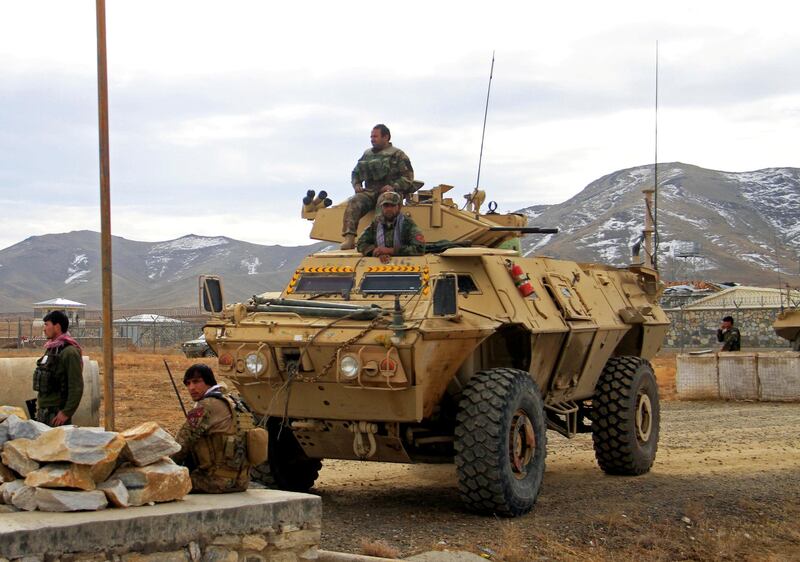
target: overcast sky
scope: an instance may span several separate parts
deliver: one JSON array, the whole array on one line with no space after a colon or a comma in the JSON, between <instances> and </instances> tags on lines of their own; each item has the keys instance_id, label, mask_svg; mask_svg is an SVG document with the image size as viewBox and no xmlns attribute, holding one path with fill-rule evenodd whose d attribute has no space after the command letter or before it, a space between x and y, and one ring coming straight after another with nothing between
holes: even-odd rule
<instances>
[{"instance_id":1,"label":"overcast sky","mask_svg":"<svg viewBox=\"0 0 800 562\"><path fill-rule=\"evenodd\" d=\"M222 235L258 243L306 244L310 224L300 218L300 199L308 188L326 188L336 203L351 195L350 173L375 123L384 122L392 129L394 144L409 153L417 177L428 185L454 184L458 199L475 185L491 53L497 51L480 184L503 210L565 201L596 179L617 169L653 163L655 41L660 40L659 161L679 161L731 172L800 164L797 147L800 128L800 10L795 3L655 2L284 2L107 0L111 156L112 234L136 240L167 240L187 234ZM0 5L0 249L33 235L99 227L95 1L4 0Z\"/></svg>"}]
</instances>

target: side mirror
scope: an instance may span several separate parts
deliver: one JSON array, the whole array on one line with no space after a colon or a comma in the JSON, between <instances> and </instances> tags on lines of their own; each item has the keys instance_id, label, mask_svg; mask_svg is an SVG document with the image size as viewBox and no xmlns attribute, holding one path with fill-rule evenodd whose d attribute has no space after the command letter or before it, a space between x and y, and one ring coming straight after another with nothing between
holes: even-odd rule
<instances>
[{"instance_id":1,"label":"side mirror","mask_svg":"<svg viewBox=\"0 0 800 562\"><path fill-rule=\"evenodd\" d=\"M212 314L217 314L221 313L224 307L224 299L221 279L215 276L204 276L199 277L200 305L203 310Z\"/></svg>"},{"instance_id":2,"label":"side mirror","mask_svg":"<svg viewBox=\"0 0 800 562\"><path fill-rule=\"evenodd\" d=\"M433 294L433 316L454 317L458 314L457 295L457 275L450 273L436 278L434 281Z\"/></svg>"}]
</instances>

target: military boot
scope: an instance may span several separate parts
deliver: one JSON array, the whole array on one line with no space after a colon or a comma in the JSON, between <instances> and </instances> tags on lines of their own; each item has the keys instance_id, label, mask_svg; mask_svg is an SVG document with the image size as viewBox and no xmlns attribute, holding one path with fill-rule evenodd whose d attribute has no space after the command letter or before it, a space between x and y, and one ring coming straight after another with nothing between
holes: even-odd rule
<instances>
[{"instance_id":1,"label":"military boot","mask_svg":"<svg viewBox=\"0 0 800 562\"><path fill-rule=\"evenodd\" d=\"M344 241L339 249L343 250L351 250L355 248L355 235L351 234L346 234L344 237Z\"/></svg>"}]
</instances>

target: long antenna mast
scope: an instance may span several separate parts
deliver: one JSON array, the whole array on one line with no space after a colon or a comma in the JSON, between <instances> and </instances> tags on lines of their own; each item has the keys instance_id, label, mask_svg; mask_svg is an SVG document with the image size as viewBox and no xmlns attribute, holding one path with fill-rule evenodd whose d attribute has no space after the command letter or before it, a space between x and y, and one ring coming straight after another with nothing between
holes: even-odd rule
<instances>
[{"instance_id":1,"label":"long antenna mast","mask_svg":"<svg viewBox=\"0 0 800 562\"><path fill-rule=\"evenodd\" d=\"M654 242L652 260L654 269L658 272L658 263L657 258L659 242L658 225L658 95L659 83L658 85L659 71L658 40L656 41L655 64L655 143L654 174L654 211L653 215L654 225Z\"/></svg>"},{"instance_id":2,"label":"long antenna mast","mask_svg":"<svg viewBox=\"0 0 800 562\"><path fill-rule=\"evenodd\" d=\"M480 150L476 184L475 183L476 189L480 186L480 177L485 134L488 112L490 92L491 92L491 86L493 74L493 70L495 59L495 50L493 52L488 87L486 100L483 126Z\"/></svg>"}]
</instances>

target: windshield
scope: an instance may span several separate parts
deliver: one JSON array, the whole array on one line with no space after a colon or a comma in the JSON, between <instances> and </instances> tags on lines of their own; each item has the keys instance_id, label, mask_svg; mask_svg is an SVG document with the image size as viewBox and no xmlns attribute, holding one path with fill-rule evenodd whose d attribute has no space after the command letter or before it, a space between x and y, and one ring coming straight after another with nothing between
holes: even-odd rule
<instances>
[{"instance_id":1,"label":"windshield","mask_svg":"<svg viewBox=\"0 0 800 562\"><path fill-rule=\"evenodd\" d=\"M354 277L350 275L302 275L297 282L292 292L299 293L330 294L346 294L351 292L354 282Z\"/></svg>"},{"instance_id":2,"label":"windshield","mask_svg":"<svg viewBox=\"0 0 800 562\"><path fill-rule=\"evenodd\" d=\"M419 292L421 288L421 279L419 273L369 273L364 275L359 289L362 294L411 294Z\"/></svg>"}]
</instances>

